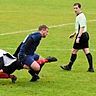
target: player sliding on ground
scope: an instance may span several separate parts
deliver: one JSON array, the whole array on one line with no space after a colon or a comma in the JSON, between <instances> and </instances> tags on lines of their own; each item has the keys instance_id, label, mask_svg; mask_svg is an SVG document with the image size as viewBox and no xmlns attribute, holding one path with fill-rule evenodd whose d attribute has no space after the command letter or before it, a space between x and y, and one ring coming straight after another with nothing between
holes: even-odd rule
<instances>
[{"instance_id":1,"label":"player sliding on ground","mask_svg":"<svg viewBox=\"0 0 96 96\"><path fill-rule=\"evenodd\" d=\"M36 73L32 72L33 70L28 66L24 64L23 64L19 61L18 60L18 59L8 52L7 52L4 50L0 49L0 79L8 79L8 78L12 80L12 84L13 82L14 84L17 79L18 78L14 75L11 74L16 70L24 69L28 69L29 71L29 73L30 71L33 77L31 81L37 81L35 80L39 79L38 72L39 74L40 70L35 74ZM49 57L47 58L38 59L36 62L41 66L45 65L43 64L49 62L54 62L58 60L54 57Z\"/></svg>"},{"instance_id":2,"label":"player sliding on ground","mask_svg":"<svg viewBox=\"0 0 96 96\"><path fill-rule=\"evenodd\" d=\"M23 68L22 64L18 61L17 62L17 58L13 56L9 53L1 49L0 50L0 79L3 78L7 79L10 78L14 84L17 78L15 75L9 75L12 73L17 69L20 70L18 69L23 69Z\"/></svg>"}]
</instances>

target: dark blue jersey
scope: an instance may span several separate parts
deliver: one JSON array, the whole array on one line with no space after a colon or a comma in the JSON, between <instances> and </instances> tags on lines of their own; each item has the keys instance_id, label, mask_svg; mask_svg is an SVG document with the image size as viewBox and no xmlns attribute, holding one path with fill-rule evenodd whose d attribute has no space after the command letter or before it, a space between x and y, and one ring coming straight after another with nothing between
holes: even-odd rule
<instances>
[{"instance_id":1,"label":"dark blue jersey","mask_svg":"<svg viewBox=\"0 0 96 96\"><path fill-rule=\"evenodd\" d=\"M25 55L23 54L28 55L33 55L36 50L36 49L40 42L42 36L41 36L40 32L34 32L36 33L32 33L27 36L24 40L20 48L19 55Z\"/></svg>"}]
</instances>

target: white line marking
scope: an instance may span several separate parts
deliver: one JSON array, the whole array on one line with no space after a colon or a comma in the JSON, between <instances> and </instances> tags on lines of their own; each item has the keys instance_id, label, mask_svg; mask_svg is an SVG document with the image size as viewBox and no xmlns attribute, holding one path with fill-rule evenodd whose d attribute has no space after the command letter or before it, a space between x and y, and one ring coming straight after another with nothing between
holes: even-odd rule
<instances>
[{"instance_id":1,"label":"white line marking","mask_svg":"<svg viewBox=\"0 0 96 96\"><path fill-rule=\"evenodd\" d=\"M0 35L9 35L13 34L22 33L31 32L37 30L37 28L28 30L18 31L13 32L9 33L11 32L5 33L1 33ZM66 23L68 24L63 24L57 25L49 26L49 28L53 28L60 27L68 25L73 25L75 23Z\"/></svg>"},{"instance_id":2,"label":"white line marking","mask_svg":"<svg viewBox=\"0 0 96 96\"><path fill-rule=\"evenodd\" d=\"M38 30L36 29L31 29L29 30L17 31L14 32L2 33L0 35L4 36L2 35L9 35L13 34L22 33L33 31Z\"/></svg>"},{"instance_id":3,"label":"white line marking","mask_svg":"<svg viewBox=\"0 0 96 96\"><path fill-rule=\"evenodd\" d=\"M18 31L5 33L1 33L0 36L7 35L15 34L19 33L23 33L33 31L37 30L37 28L28 30ZM65 26L69 25L73 25L75 23L65 23L67 24L62 24L49 26L49 28L53 28ZM96 20L90 20L87 22L95 22Z\"/></svg>"},{"instance_id":4,"label":"white line marking","mask_svg":"<svg viewBox=\"0 0 96 96\"><path fill-rule=\"evenodd\" d=\"M8 10L10 11L0 11L0 13L17 13L21 11L14 11Z\"/></svg>"}]
</instances>

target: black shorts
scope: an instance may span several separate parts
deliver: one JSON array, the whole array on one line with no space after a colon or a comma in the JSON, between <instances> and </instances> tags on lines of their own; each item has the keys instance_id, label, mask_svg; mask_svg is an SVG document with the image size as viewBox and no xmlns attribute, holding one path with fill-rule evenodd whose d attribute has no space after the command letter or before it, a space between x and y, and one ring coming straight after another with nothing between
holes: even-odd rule
<instances>
[{"instance_id":1,"label":"black shorts","mask_svg":"<svg viewBox=\"0 0 96 96\"><path fill-rule=\"evenodd\" d=\"M85 32L81 35L80 40L80 42L78 43L76 43L77 35L73 46L74 49L80 49L89 48L89 43L88 45L89 38L89 34L86 32Z\"/></svg>"},{"instance_id":2,"label":"black shorts","mask_svg":"<svg viewBox=\"0 0 96 96\"><path fill-rule=\"evenodd\" d=\"M4 72L5 73L10 74L14 72L16 70L24 69L23 68L23 66L20 61L16 61L11 64L12 65L7 66L3 66L3 68L2 68Z\"/></svg>"}]
</instances>

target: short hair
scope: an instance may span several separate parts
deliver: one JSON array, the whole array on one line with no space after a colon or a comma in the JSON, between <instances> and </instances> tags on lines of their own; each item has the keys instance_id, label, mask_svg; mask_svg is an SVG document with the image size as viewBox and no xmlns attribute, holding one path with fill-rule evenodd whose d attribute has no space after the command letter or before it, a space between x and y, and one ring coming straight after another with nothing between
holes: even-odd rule
<instances>
[{"instance_id":1,"label":"short hair","mask_svg":"<svg viewBox=\"0 0 96 96\"><path fill-rule=\"evenodd\" d=\"M40 25L38 29L40 31L43 29L48 29L48 26L46 25Z\"/></svg>"},{"instance_id":2,"label":"short hair","mask_svg":"<svg viewBox=\"0 0 96 96\"><path fill-rule=\"evenodd\" d=\"M79 8L81 8L81 4L79 3L74 3L73 7L74 6L77 6L77 4Z\"/></svg>"}]
</instances>

